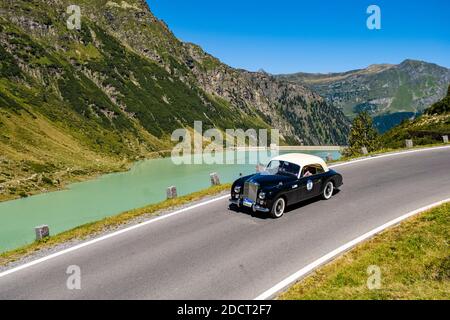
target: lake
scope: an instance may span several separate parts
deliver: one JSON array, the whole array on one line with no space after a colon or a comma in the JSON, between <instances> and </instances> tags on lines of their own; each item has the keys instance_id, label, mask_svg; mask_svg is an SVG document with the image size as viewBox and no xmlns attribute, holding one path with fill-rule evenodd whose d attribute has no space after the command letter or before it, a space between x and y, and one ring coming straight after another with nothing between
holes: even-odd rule
<instances>
[{"instance_id":1,"label":"lake","mask_svg":"<svg viewBox=\"0 0 450 320\"><path fill-rule=\"evenodd\" d=\"M105 175L93 180L69 185L66 190L41 194L27 198L4 202L0 203L0 253L35 241L34 227L43 224L49 225L51 234L56 234L86 223L91 222L129 210L165 200L166 196L166 188L173 185L177 187L178 195L184 195L210 187L210 173L217 172L222 183L229 183L238 178L240 173L245 175L255 172L255 164L207 165L175 165L170 158L162 158L142 161L135 164L130 171ZM331 154L335 160L340 157L339 151L302 151L300 152L312 154L325 158L327 154ZM247 159L252 156L255 151L245 152L236 152L236 159ZM280 151L281 155L291 151Z\"/></svg>"}]
</instances>

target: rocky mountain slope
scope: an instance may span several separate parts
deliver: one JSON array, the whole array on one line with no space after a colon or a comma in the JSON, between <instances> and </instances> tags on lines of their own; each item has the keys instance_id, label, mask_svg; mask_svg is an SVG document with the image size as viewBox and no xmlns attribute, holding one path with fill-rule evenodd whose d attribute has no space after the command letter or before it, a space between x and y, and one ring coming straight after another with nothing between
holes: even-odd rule
<instances>
[{"instance_id":1,"label":"rocky mountain slope","mask_svg":"<svg viewBox=\"0 0 450 320\"><path fill-rule=\"evenodd\" d=\"M305 85L322 95L329 102L342 109L347 116L351 118L361 111L368 111L374 117L374 122L381 131L385 131L404 120L422 112L427 107L440 99L445 95L447 87L450 82L450 69L426 62L410 60L406 60L398 65L372 65L365 69L351 71L343 73L317 74L300 73L289 75L280 75L279 78Z\"/></svg>"},{"instance_id":2,"label":"rocky mountain slope","mask_svg":"<svg viewBox=\"0 0 450 320\"><path fill-rule=\"evenodd\" d=\"M81 10L81 30L68 30L66 22L70 15L66 11L72 0L2 0L0 7L0 197L25 196L34 190L50 189L69 178L121 169L131 159L148 156L157 151L171 148L170 136L173 130L184 127L191 128L195 120L202 120L205 128L276 128L280 130L284 142L295 144L345 144L348 132L349 122L342 112L329 104L317 94L301 85L277 79L264 73L254 73L230 68L195 45L178 41L165 23L155 17L143 0L112 1L100 0L77 0Z\"/></svg>"}]
</instances>

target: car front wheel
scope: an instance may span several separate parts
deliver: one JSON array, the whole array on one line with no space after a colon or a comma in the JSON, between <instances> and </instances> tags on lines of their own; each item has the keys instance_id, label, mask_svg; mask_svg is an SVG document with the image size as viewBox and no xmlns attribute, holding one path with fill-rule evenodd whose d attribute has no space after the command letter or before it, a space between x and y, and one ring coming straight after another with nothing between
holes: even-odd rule
<instances>
[{"instance_id":1,"label":"car front wheel","mask_svg":"<svg viewBox=\"0 0 450 320\"><path fill-rule=\"evenodd\" d=\"M332 197L334 190L334 185L332 181L328 181L325 186L322 194L322 198L326 200L328 200Z\"/></svg>"},{"instance_id":2,"label":"car front wheel","mask_svg":"<svg viewBox=\"0 0 450 320\"><path fill-rule=\"evenodd\" d=\"M284 198L280 197L274 203L271 210L271 216L274 218L279 218L283 216L286 205Z\"/></svg>"}]
</instances>

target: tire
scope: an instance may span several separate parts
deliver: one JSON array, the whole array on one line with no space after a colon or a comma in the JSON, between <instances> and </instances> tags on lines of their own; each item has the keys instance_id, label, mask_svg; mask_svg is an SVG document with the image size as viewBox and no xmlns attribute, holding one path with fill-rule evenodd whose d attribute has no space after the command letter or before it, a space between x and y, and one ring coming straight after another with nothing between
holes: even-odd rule
<instances>
[{"instance_id":1,"label":"tire","mask_svg":"<svg viewBox=\"0 0 450 320\"><path fill-rule=\"evenodd\" d=\"M332 181L328 181L325 185L325 186L322 193L322 198L325 200L329 200L333 195L334 189L334 183Z\"/></svg>"},{"instance_id":2,"label":"tire","mask_svg":"<svg viewBox=\"0 0 450 320\"><path fill-rule=\"evenodd\" d=\"M280 197L276 200L275 200L272 206L272 208L270 212L271 217L275 219L281 218L283 216L286 206L286 202L284 198L282 197Z\"/></svg>"}]
</instances>

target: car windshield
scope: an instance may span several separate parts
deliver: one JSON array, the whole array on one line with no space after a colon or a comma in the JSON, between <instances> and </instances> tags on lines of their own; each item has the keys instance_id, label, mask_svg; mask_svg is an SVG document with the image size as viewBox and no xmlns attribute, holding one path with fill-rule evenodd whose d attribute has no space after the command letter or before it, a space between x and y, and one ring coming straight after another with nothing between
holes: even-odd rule
<instances>
[{"instance_id":1,"label":"car windshield","mask_svg":"<svg viewBox=\"0 0 450 320\"><path fill-rule=\"evenodd\" d=\"M267 166L264 173L274 175L278 174L291 175L298 176L300 170L300 166L291 163L286 161L272 160Z\"/></svg>"}]
</instances>

